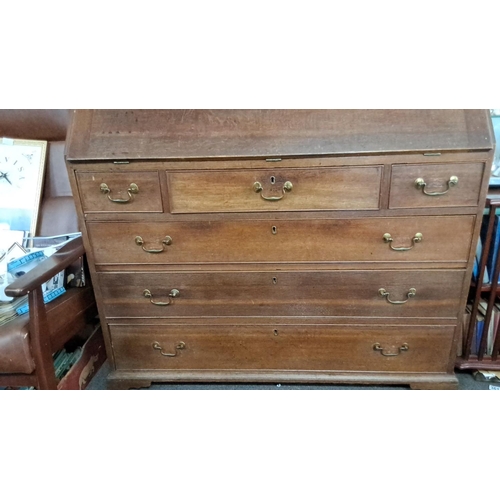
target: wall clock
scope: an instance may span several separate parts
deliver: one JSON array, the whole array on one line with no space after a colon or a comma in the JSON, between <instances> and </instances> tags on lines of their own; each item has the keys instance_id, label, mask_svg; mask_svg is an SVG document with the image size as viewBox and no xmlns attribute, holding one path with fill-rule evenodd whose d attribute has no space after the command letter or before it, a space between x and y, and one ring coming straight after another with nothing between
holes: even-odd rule
<instances>
[{"instance_id":1,"label":"wall clock","mask_svg":"<svg viewBox=\"0 0 500 500\"><path fill-rule=\"evenodd\" d=\"M33 237L36 233L40 203L42 193L46 155L47 141L37 141L0 138L0 230L24 231Z\"/></svg>"}]
</instances>

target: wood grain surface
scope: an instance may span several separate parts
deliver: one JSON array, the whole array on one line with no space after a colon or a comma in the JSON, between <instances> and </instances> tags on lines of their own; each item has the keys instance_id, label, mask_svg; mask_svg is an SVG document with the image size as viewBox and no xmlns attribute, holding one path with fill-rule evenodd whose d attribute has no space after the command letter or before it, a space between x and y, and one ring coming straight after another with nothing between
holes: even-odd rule
<instances>
[{"instance_id":1,"label":"wood grain surface","mask_svg":"<svg viewBox=\"0 0 500 500\"><path fill-rule=\"evenodd\" d=\"M415 388L454 388L457 384L453 369L483 210L493 152L493 135L488 110L75 110L67 139L67 162L111 366L110 383L117 388L148 386L153 381L405 383ZM129 196L130 183L138 184L138 193ZM422 177L427 194L415 184ZM109 185L110 193L101 192L101 183ZM458 177L456 185L448 187L451 176Z\"/></svg>"}]
</instances>

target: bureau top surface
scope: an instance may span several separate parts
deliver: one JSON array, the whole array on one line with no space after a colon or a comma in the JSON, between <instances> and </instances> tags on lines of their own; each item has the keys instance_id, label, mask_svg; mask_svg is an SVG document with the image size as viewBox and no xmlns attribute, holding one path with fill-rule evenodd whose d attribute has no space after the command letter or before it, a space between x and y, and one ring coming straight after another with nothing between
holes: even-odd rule
<instances>
[{"instance_id":1,"label":"bureau top surface","mask_svg":"<svg viewBox=\"0 0 500 500\"><path fill-rule=\"evenodd\" d=\"M69 161L163 159L168 160L234 158L259 158L370 154L405 152L474 151L493 149L494 141L488 110L224 110L102 110L74 110L68 134L66 156Z\"/></svg>"}]
</instances>

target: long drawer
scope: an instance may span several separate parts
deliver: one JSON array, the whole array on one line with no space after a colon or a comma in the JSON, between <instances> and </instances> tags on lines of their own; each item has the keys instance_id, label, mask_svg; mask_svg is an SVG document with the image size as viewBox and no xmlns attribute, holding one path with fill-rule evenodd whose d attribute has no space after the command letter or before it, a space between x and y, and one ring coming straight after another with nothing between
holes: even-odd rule
<instances>
[{"instance_id":1,"label":"long drawer","mask_svg":"<svg viewBox=\"0 0 500 500\"><path fill-rule=\"evenodd\" d=\"M440 217L400 217L352 219L340 219L282 220L274 222L265 220L128 223L124 222L89 222L87 226L96 264L133 264L242 263L273 262L277 263L310 262L455 262L466 266L469 253L474 216L444 216Z\"/></svg>"},{"instance_id":2,"label":"long drawer","mask_svg":"<svg viewBox=\"0 0 500 500\"><path fill-rule=\"evenodd\" d=\"M117 370L290 370L405 372L446 372L452 346L453 326L356 326L310 325L306 326L284 325L267 326L219 325L171 325L165 326L139 325L109 325Z\"/></svg>"},{"instance_id":3,"label":"long drawer","mask_svg":"<svg viewBox=\"0 0 500 500\"><path fill-rule=\"evenodd\" d=\"M176 272L132 273L120 273L108 272L99 274L105 314L107 318L147 317L240 316L328 316L456 318L459 310L460 292L463 286L464 272L459 270L429 270L425 271L386 271L258 272L203 272L181 273Z\"/></svg>"},{"instance_id":4,"label":"long drawer","mask_svg":"<svg viewBox=\"0 0 500 500\"><path fill-rule=\"evenodd\" d=\"M167 172L169 184L169 199L172 213L241 212L264 211L335 210L378 210L382 167L378 166L353 167L293 169L263 169L199 172Z\"/></svg>"}]
</instances>

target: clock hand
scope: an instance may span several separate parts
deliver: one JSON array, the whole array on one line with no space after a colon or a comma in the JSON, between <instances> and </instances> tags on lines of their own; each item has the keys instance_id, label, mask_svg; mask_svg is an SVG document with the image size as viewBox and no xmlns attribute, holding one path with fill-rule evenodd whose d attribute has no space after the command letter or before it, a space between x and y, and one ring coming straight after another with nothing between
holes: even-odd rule
<instances>
[{"instance_id":1,"label":"clock hand","mask_svg":"<svg viewBox=\"0 0 500 500\"><path fill-rule=\"evenodd\" d=\"M1 172L0 173L0 179L4 178L8 183L12 185L12 183L8 178L7 173Z\"/></svg>"}]
</instances>

